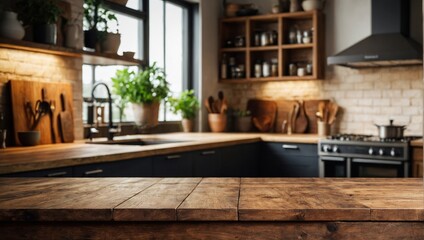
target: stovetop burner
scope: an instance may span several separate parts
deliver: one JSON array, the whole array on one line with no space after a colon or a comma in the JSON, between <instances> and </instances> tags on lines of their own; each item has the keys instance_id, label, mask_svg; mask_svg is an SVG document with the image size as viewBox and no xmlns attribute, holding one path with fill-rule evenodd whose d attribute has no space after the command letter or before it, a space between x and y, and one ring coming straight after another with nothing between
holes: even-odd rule
<instances>
[{"instance_id":1,"label":"stovetop burner","mask_svg":"<svg viewBox=\"0 0 424 240\"><path fill-rule=\"evenodd\" d=\"M368 142L387 142L391 143L400 142L408 142L422 137L420 136L406 136L402 138L380 138L376 136L371 135L359 134L335 134L337 135L332 135L326 138L331 140L346 141Z\"/></svg>"}]
</instances>

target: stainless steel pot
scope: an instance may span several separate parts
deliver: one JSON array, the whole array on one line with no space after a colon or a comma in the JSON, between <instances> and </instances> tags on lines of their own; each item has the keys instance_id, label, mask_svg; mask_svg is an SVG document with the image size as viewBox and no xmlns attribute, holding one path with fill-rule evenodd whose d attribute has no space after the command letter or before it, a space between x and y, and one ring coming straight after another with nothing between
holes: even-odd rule
<instances>
[{"instance_id":1,"label":"stainless steel pot","mask_svg":"<svg viewBox=\"0 0 424 240\"><path fill-rule=\"evenodd\" d=\"M393 120L390 120L390 125L380 125L374 124L377 126L379 133L379 138L386 139L398 139L403 137L404 135L404 131L406 128L406 126L394 125L393 124Z\"/></svg>"}]
</instances>

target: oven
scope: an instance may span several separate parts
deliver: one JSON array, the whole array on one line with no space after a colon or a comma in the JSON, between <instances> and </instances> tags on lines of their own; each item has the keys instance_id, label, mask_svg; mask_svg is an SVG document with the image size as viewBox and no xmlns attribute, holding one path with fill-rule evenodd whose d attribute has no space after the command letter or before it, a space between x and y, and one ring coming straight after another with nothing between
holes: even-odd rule
<instances>
[{"instance_id":1,"label":"oven","mask_svg":"<svg viewBox=\"0 0 424 240\"><path fill-rule=\"evenodd\" d=\"M410 151L409 140L402 140L382 141L373 137L368 136L358 139L337 139L331 138L325 139L321 139L318 144L319 164L319 173L320 177L371 177L392 178L408 177L410 174Z\"/></svg>"}]
</instances>

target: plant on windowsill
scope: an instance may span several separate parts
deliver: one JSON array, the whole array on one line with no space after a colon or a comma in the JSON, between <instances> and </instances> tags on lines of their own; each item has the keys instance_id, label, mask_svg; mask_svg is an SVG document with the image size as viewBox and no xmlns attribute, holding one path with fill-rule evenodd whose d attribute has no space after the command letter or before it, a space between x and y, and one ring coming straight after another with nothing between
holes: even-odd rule
<instances>
[{"instance_id":1,"label":"plant on windowsill","mask_svg":"<svg viewBox=\"0 0 424 240\"><path fill-rule=\"evenodd\" d=\"M126 68L122 70L117 70L115 77L112 78L113 88L114 93L119 96L125 101L132 103L135 122L138 127L142 129L152 128L158 125L158 115L160 102L164 99L168 97L170 91L169 88L169 84L166 80L165 72L154 64L136 72L130 71Z\"/></svg>"},{"instance_id":2,"label":"plant on windowsill","mask_svg":"<svg viewBox=\"0 0 424 240\"><path fill-rule=\"evenodd\" d=\"M182 124L184 133L185 132L191 132L193 131L194 123L194 119L199 109L199 102L194 93L194 90L187 90L182 92L180 96L178 98L170 97L168 101L169 101L171 107L171 111L176 114L181 114L182 118Z\"/></svg>"},{"instance_id":3,"label":"plant on windowsill","mask_svg":"<svg viewBox=\"0 0 424 240\"><path fill-rule=\"evenodd\" d=\"M18 12L18 16L21 21L23 21L24 25L32 27L33 35L33 40L36 42L50 44L56 44L57 40L57 27L56 23L62 11L58 5L57 0L21 0L16 3L16 8Z\"/></svg>"},{"instance_id":4,"label":"plant on windowsill","mask_svg":"<svg viewBox=\"0 0 424 240\"><path fill-rule=\"evenodd\" d=\"M116 15L108 9L102 6L103 0L84 0L84 45L88 48L99 50L105 53L111 53L116 54L119 48L121 40L121 36L118 29L119 24ZM110 31L114 27L116 31Z\"/></svg>"}]
</instances>

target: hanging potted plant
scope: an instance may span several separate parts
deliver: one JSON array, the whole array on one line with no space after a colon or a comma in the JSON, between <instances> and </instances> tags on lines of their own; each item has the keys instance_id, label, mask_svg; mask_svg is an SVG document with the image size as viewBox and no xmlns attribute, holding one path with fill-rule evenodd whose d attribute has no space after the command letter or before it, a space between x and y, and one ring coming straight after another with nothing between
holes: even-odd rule
<instances>
[{"instance_id":1,"label":"hanging potted plant","mask_svg":"<svg viewBox=\"0 0 424 240\"><path fill-rule=\"evenodd\" d=\"M182 124L184 132L191 132L193 131L194 123L194 119L199 109L199 102L195 95L193 90L187 90L182 92L180 96L177 98L172 98L174 97L169 98L169 102L171 107L171 111L176 114L181 114L182 118Z\"/></svg>"},{"instance_id":2,"label":"hanging potted plant","mask_svg":"<svg viewBox=\"0 0 424 240\"><path fill-rule=\"evenodd\" d=\"M57 27L56 23L58 18L62 11L58 5L56 0L21 0L16 3L16 8L18 9L18 13L19 19L23 21L25 25L31 25L33 32L33 39L35 42L51 44L56 44L57 38Z\"/></svg>"},{"instance_id":3,"label":"hanging potted plant","mask_svg":"<svg viewBox=\"0 0 424 240\"><path fill-rule=\"evenodd\" d=\"M100 8L100 15L98 28L99 32L99 39L101 43L101 51L105 53L111 53L116 54L119 48L121 41L121 35L118 28L119 24L116 15L107 9L103 8Z\"/></svg>"},{"instance_id":4,"label":"hanging potted plant","mask_svg":"<svg viewBox=\"0 0 424 240\"><path fill-rule=\"evenodd\" d=\"M158 117L160 102L164 99L168 97L169 91L169 84L166 80L165 74L162 69L157 67L155 62L152 66L148 66L138 72L130 71L126 68L122 70L117 70L115 77L112 78L113 88L114 93L120 96L123 100L131 103L133 108L135 122L138 127L144 129L154 127L158 125Z\"/></svg>"}]
</instances>

